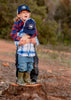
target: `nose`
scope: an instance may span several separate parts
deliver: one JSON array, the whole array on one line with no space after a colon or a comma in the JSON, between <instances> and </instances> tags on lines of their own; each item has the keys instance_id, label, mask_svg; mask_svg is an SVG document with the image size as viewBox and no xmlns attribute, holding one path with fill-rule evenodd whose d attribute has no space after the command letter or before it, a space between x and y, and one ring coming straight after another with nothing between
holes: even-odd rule
<instances>
[{"instance_id":1,"label":"nose","mask_svg":"<svg viewBox=\"0 0 71 100\"><path fill-rule=\"evenodd\" d=\"M26 11L25 14L27 14Z\"/></svg>"}]
</instances>

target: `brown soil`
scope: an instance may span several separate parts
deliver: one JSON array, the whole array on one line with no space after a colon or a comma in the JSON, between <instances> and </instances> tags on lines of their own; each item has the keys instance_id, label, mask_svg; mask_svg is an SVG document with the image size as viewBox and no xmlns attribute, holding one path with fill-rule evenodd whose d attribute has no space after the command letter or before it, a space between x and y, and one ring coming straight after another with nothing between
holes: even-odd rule
<instances>
[{"instance_id":1,"label":"brown soil","mask_svg":"<svg viewBox=\"0 0 71 100\"><path fill-rule=\"evenodd\" d=\"M38 82L41 82L44 90L44 92L46 92L48 99L49 100L71 100L71 67L70 69L71 65L70 67L61 66L57 63L53 64L53 65L50 63L49 62L47 59L39 58L39 67L40 71L39 75ZM8 83L11 82L15 82L15 67L14 62L15 64L15 58L16 46L11 42L6 41L4 40L0 40L0 83L1 81L0 88L1 91L0 92L5 89L7 85L8 85L6 81L8 81ZM6 63L4 62L9 63L9 66L7 67L3 66L2 63ZM0 97L1 99L2 100L8 100L3 96ZM50 50L44 50L43 48L43 51L54 52ZM26 99L12 99L15 100L28 100ZM30 100L41 100L39 99L27 99ZM71 53L66 53L66 55L71 55ZM3 82L6 83L6 86L4 86ZM63 53L65 54L65 52L60 52ZM42 97L41 94L40 97Z\"/></svg>"}]
</instances>

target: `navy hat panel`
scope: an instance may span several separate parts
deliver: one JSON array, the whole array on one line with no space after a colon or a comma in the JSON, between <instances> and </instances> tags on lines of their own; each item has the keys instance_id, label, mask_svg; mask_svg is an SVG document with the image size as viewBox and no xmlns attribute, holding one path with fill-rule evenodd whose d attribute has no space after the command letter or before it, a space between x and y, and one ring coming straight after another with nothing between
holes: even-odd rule
<instances>
[{"instance_id":1,"label":"navy hat panel","mask_svg":"<svg viewBox=\"0 0 71 100\"><path fill-rule=\"evenodd\" d=\"M17 10L17 14L19 14L21 11L26 10L30 12L31 12L28 6L24 5L20 5L22 6L19 6Z\"/></svg>"},{"instance_id":2,"label":"navy hat panel","mask_svg":"<svg viewBox=\"0 0 71 100\"><path fill-rule=\"evenodd\" d=\"M34 20L30 18L31 19L29 19L24 23L23 32L30 35L34 35L35 33L36 28L35 30L36 24Z\"/></svg>"}]
</instances>

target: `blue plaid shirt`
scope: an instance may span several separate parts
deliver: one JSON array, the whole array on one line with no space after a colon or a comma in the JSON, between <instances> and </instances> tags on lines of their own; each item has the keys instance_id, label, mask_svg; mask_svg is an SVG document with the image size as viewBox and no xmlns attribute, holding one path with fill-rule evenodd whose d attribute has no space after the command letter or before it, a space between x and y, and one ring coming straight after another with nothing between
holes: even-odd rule
<instances>
[{"instance_id":1,"label":"blue plaid shirt","mask_svg":"<svg viewBox=\"0 0 71 100\"><path fill-rule=\"evenodd\" d=\"M35 47L33 43L28 43L24 45L19 46L19 41L15 41L15 44L18 48L17 53L22 56L27 56L31 57L35 56ZM24 37L25 33L20 32L16 35L19 35L21 38L22 34ZM33 37L35 38L37 43L36 46L39 45L39 41L38 41L37 37Z\"/></svg>"}]
</instances>

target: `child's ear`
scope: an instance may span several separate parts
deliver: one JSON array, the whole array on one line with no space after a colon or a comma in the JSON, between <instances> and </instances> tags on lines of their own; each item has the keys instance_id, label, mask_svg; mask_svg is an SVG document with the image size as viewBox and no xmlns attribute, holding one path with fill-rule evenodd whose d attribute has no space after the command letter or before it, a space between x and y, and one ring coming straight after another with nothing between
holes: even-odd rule
<instances>
[{"instance_id":1,"label":"child's ear","mask_svg":"<svg viewBox=\"0 0 71 100\"><path fill-rule=\"evenodd\" d=\"M21 15L17 14L17 17L20 18L20 16Z\"/></svg>"}]
</instances>

